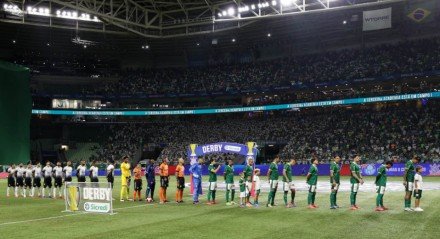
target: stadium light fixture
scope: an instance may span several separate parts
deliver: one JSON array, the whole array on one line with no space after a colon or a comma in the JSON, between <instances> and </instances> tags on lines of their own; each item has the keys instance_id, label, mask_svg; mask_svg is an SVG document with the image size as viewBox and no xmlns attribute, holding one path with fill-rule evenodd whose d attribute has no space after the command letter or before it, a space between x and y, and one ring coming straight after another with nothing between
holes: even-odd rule
<instances>
[{"instance_id":1,"label":"stadium light fixture","mask_svg":"<svg viewBox=\"0 0 440 239\"><path fill-rule=\"evenodd\" d=\"M234 38L233 37L232 42L236 42L236 39Z\"/></svg>"},{"instance_id":2,"label":"stadium light fixture","mask_svg":"<svg viewBox=\"0 0 440 239\"><path fill-rule=\"evenodd\" d=\"M83 48L86 49L87 47L87 45L83 45Z\"/></svg>"},{"instance_id":3,"label":"stadium light fixture","mask_svg":"<svg viewBox=\"0 0 440 239\"><path fill-rule=\"evenodd\" d=\"M16 40L12 40L12 43L15 44L16 42Z\"/></svg>"},{"instance_id":4,"label":"stadium light fixture","mask_svg":"<svg viewBox=\"0 0 440 239\"><path fill-rule=\"evenodd\" d=\"M344 25L348 23L347 22L345 19L343 22Z\"/></svg>"},{"instance_id":5,"label":"stadium light fixture","mask_svg":"<svg viewBox=\"0 0 440 239\"><path fill-rule=\"evenodd\" d=\"M235 15L235 8L231 7L230 7L227 12L228 16L232 16L231 17Z\"/></svg>"},{"instance_id":6,"label":"stadium light fixture","mask_svg":"<svg viewBox=\"0 0 440 239\"><path fill-rule=\"evenodd\" d=\"M49 47L50 47L50 43L45 44Z\"/></svg>"},{"instance_id":7,"label":"stadium light fixture","mask_svg":"<svg viewBox=\"0 0 440 239\"><path fill-rule=\"evenodd\" d=\"M271 37L271 33L269 33L268 32L267 37Z\"/></svg>"},{"instance_id":8,"label":"stadium light fixture","mask_svg":"<svg viewBox=\"0 0 440 239\"><path fill-rule=\"evenodd\" d=\"M293 4L293 1L291 0L280 0L282 6L289 6Z\"/></svg>"},{"instance_id":9,"label":"stadium light fixture","mask_svg":"<svg viewBox=\"0 0 440 239\"><path fill-rule=\"evenodd\" d=\"M273 0L272 2L272 6L276 6L277 5L277 1Z\"/></svg>"},{"instance_id":10,"label":"stadium light fixture","mask_svg":"<svg viewBox=\"0 0 440 239\"><path fill-rule=\"evenodd\" d=\"M4 3L3 8L5 12L8 12L15 15L23 13L23 11L16 5L12 4Z\"/></svg>"},{"instance_id":11,"label":"stadium light fixture","mask_svg":"<svg viewBox=\"0 0 440 239\"><path fill-rule=\"evenodd\" d=\"M251 7L252 10L256 10L254 9L256 8L254 4L252 4Z\"/></svg>"}]
</instances>

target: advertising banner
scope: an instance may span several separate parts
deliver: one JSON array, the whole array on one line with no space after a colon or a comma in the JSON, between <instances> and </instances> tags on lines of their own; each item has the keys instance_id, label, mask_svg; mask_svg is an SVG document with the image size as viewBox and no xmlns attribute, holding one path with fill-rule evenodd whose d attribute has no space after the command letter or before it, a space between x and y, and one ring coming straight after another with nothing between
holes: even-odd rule
<instances>
[{"instance_id":1,"label":"advertising banner","mask_svg":"<svg viewBox=\"0 0 440 239\"><path fill-rule=\"evenodd\" d=\"M431 164L421 163L423 164L418 164L415 166L422 166L423 170L422 175L425 176L440 176L440 164ZM376 176L377 174L378 169L380 168L381 164L362 164L361 167L362 175L365 176ZM403 176L405 172L405 164L403 163L396 163L387 171L387 175L390 176Z\"/></svg>"},{"instance_id":2,"label":"advertising banner","mask_svg":"<svg viewBox=\"0 0 440 239\"><path fill-rule=\"evenodd\" d=\"M425 163L421 164L416 164L423 167L423 176L440 176L440 163ZM361 164L361 172L363 176L376 176L379 168L382 164ZM393 165L394 166L387 171L387 176L398 176L403 177L405 169L405 164L401 163L398 163ZM292 174L295 176L306 176L310 167L310 164L302 164L298 165L294 165L292 168ZM318 174L321 176L328 176L330 173L330 164L318 164ZM349 164L341 164L341 176L350 176ZM254 167L260 169L260 175L266 175L270 165L257 165ZM237 175L244 170L245 165L234 165L234 174ZM208 166L203 164L202 169L202 175L208 175ZM278 167L279 174L282 176L283 164L279 164ZM217 173L219 175L223 175L224 169L223 165ZM189 175L188 167L186 167L185 172L186 175Z\"/></svg>"},{"instance_id":3,"label":"advertising banner","mask_svg":"<svg viewBox=\"0 0 440 239\"><path fill-rule=\"evenodd\" d=\"M65 201L66 211L72 212L81 211L93 213L106 213L113 214L112 195L112 188L110 184L106 182L104 183L77 183L74 182L70 183L66 183L65 190Z\"/></svg>"},{"instance_id":4,"label":"advertising banner","mask_svg":"<svg viewBox=\"0 0 440 239\"><path fill-rule=\"evenodd\" d=\"M32 109L32 114L51 115L80 115L113 116L136 116L159 115L188 115L211 114L247 112L260 111L285 110L300 108L305 108L320 107L340 105L348 105L395 101L400 101L421 99L438 98L440 97L440 92L435 91L433 92L406 94L381 96L362 98L355 98L335 100L319 101L298 103L244 107L218 108L183 110L141 110L135 111L129 110L125 111L93 110L50 110ZM240 149L233 143L230 145L226 145L220 149L218 145L204 145L209 148L197 148L198 152L221 152L242 153L245 146L239 145Z\"/></svg>"},{"instance_id":5,"label":"advertising banner","mask_svg":"<svg viewBox=\"0 0 440 239\"><path fill-rule=\"evenodd\" d=\"M363 14L363 31L366 31L384 29L391 28L392 23L391 22L391 18L392 8L384 8L386 9L381 9L369 11L364 11Z\"/></svg>"}]
</instances>

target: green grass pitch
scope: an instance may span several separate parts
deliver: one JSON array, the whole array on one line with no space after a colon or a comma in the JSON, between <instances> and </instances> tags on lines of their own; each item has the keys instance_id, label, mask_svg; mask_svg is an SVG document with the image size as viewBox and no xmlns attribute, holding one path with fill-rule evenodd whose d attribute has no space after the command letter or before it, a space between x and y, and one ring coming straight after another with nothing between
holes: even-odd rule
<instances>
[{"instance_id":1,"label":"green grass pitch","mask_svg":"<svg viewBox=\"0 0 440 239\"><path fill-rule=\"evenodd\" d=\"M287 209L282 206L282 192L277 191L276 202L279 206L272 208L242 208L224 205L224 191L217 191L217 205L193 205L187 188L184 194L184 204L174 204L175 181L172 177L167 198L172 202L166 205L148 204L144 202L124 202L114 201L115 215L104 215L80 213L64 213L64 201L60 199L12 198L5 197L6 180L0 180L0 238L142 238L291 238L440 238L440 191L424 191L421 206L426 210L421 213L403 212L403 192L386 192L384 202L391 210L384 212L374 212L376 193L358 193L358 203L362 208L357 211L348 211L349 193L343 192L338 193L338 204L343 207L335 211L329 209L329 193L318 193L316 202L321 207L313 211L306 208L307 192L299 191L296 197L298 207ZM119 199L120 190L119 181L115 181L114 198ZM260 199L260 205L266 204L267 194L263 193ZM440 183L440 178L426 178L425 181ZM295 181L304 180L304 177L295 177ZM400 178L389 178L390 181L402 180ZM206 196L201 196L202 202L206 201ZM328 180L322 176L319 180ZM156 200L158 190L156 185Z\"/></svg>"}]
</instances>

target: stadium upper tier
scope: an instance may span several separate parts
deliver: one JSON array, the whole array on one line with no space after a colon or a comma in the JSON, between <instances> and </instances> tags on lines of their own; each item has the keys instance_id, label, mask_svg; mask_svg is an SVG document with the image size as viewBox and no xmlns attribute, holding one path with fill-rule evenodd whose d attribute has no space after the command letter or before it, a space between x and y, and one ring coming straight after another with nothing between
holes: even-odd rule
<instances>
[{"instance_id":1,"label":"stadium upper tier","mask_svg":"<svg viewBox=\"0 0 440 239\"><path fill-rule=\"evenodd\" d=\"M47 82L38 86L35 90L39 93L101 95L106 96L147 94L145 95L170 94L203 94L215 92L244 92L257 89L261 91L267 91L272 89L293 88L299 89L313 86L317 87L327 85L350 84L364 81L398 79L412 74L423 73L423 75L440 75L440 38L421 39L390 44L384 44L366 48L359 48L325 52L309 55L295 56L267 61L256 61L240 64L182 68L122 70L118 73L117 80L107 81L103 80L99 84L78 85L74 87L58 87ZM68 70L68 64L45 62L43 66L37 58L27 59L22 63L41 73L55 71L56 65L61 65ZM90 75L95 74L104 76L110 72L94 71L89 59L83 69L79 66L69 70L82 76L85 71ZM93 81L99 82L99 78Z\"/></svg>"}]
</instances>

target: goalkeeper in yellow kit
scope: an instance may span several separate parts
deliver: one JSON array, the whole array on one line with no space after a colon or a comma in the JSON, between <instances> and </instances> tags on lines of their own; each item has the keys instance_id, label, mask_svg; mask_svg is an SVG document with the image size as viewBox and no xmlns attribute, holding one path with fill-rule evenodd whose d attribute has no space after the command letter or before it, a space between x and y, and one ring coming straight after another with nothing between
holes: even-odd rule
<instances>
[{"instance_id":1,"label":"goalkeeper in yellow kit","mask_svg":"<svg viewBox=\"0 0 440 239\"><path fill-rule=\"evenodd\" d=\"M123 202L125 198L125 200L127 200L131 201L128 197L128 192L131 179L131 175L130 168L129 160L128 156L124 156L123 158L123 162L121 165L121 188L120 201Z\"/></svg>"}]
</instances>

